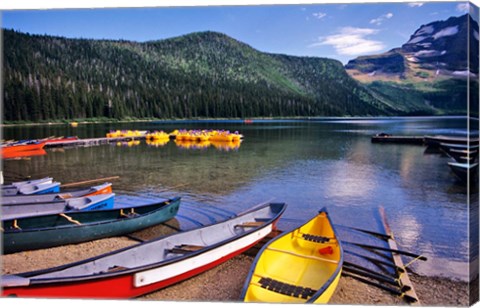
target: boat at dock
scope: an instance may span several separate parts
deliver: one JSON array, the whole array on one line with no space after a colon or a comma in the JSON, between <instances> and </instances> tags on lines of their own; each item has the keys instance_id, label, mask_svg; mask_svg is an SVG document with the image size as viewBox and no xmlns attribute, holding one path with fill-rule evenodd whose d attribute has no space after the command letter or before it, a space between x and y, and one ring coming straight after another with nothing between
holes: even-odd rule
<instances>
[{"instance_id":1,"label":"boat at dock","mask_svg":"<svg viewBox=\"0 0 480 308\"><path fill-rule=\"evenodd\" d=\"M60 298L106 298L115 299L136 297L176 283L201 273L232 258L253 246L272 231L286 207L285 203L268 203L239 214L225 221L195 229L161 237L84 260L46 269L30 272L1 276L2 296Z\"/></svg>"},{"instance_id":2,"label":"boat at dock","mask_svg":"<svg viewBox=\"0 0 480 308\"><path fill-rule=\"evenodd\" d=\"M27 195L23 195L3 196L1 200L1 205L29 204L34 203L45 203L65 200L66 199L73 198L84 197L102 194L108 194L112 193L112 183L105 183L100 185L94 186L88 188L84 188L73 190L65 191L57 193L41 194Z\"/></svg>"},{"instance_id":3,"label":"boat at dock","mask_svg":"<svg viewBox=\"0 0 480 308\"><path fill-rule=\"evenodd\" d=\"M54 193L58 193L60 190L60 182L54 182L52 178L44 178L35 180L16 182L14 182L8 185L2 185L2 196L28 195L41 194Z\"/></svg>"},{"instance_id":4,"label":"boat at dock","mask_svg":"<svg viewBox=\"0 0 480 308\"><path fill-rule=\"evenodd\" d=\"M424 141L425 145L432 147L439 147L441 143L463 145L478 146L479 142L479 141L478 137L474 138L470 138L463 136L450 136L440 135L436 135L434 136L424 136Z\"/></svg>"},{"instance_id":5,"label":"boat at dock","mask_svg":"<svg viewBox=\"0 0 480 308\"><path fill-rule=\"evenodd\" d=\"M456 177L463 183L469 185L478 183L479 169L479 163L466 163L452 162L448 162L448 164L450 168Z\"/></svg>"},{"instance_id":6,"label":"boat at dock","mask_svg":"<svg viewBox=\"0 0 480 308\"><path fill-rule=\"evenodd\" d=\"M43 149L46 144L45 140L41 141L35 140L25 140L27 141L22 141L14 142L3 144L0 147L0 156L3 158L7 157L11 157L19 153L29 151L37 151Z\"/></svg>"},{"instance_id":7,"label":"boat at dock","mask_svg":"<svg viewBox=\"0 0 480 308\"><path fill-rule=\"evenodd\" d=\"M337 287L342 272L343 252L341 244L337 238L335 230L326 210L322 209L314 218L303 225L289 232L284 232L267 243L257 254L242 290L241 299L246 302L285 303L327 303Z\"/></svg>"},{"instance_id":8,"label":"boat at dock","mask_svg":"<svg viewBox=\"0 0 480 308\"><path fill-rule=\"evenodd\" d=\"M2 217L3 229L3 253L8 254L28 250L40 249L75 243L79 243L113 236L117 236L134 232L162 223L174 217L178 211L180 204L180 197L145 204L133 204L121 207L93 209L88 211L70 211L15 219Z\"/></svg>"},{"instance_id":9,"label":"boat at dock","mask_svg":"<svg viewBox=\"0 0 480 308\"><path fill-rule=\"evenodd\" d=\"M28 203L24 204L2 205L2 216L1 218L3 222L9 220L17 220L24 218L28 218L40 216L72 212L77 211L84 211L113 208L114 204L114 198L115 194L111 193L112 194L104 194L86 197L63 199L42 203Z\"/></svg>"}]
</instances>

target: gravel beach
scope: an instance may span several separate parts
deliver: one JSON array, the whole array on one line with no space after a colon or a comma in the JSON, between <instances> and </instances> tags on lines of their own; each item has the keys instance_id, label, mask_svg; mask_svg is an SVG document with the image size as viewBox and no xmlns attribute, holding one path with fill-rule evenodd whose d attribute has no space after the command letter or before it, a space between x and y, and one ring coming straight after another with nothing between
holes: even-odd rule
<instances>
[{"instance_id":1,"label":"gravel beach","mask_svg":"<svg viewBox=\"0 0 480 308\"><path fill-rule=\"evenodd\" d=\"M143 296L136 299L138 301L173 301L196 302L238 302L242 287L254 258L251 254L242 254L212 269L197 276L164 289ZM8 274L17 273L54 266L83 259L92 256L131 245L137 242L125 237L117 237L108 239L98 240L80 244L64 246L40 250L15 253L2 256L2 274ZM469 306L468 284L465 282L455 281L443 278L427 277L411 274L410 277L421 302L421 306ZM344 305L408 305L402 299L378 288L366 284L349 277L341 277L338 287L329 304ZM136 237L142 238L147 237L152 230L146 230L135 234Z\"/></svg>"}]
</instances>

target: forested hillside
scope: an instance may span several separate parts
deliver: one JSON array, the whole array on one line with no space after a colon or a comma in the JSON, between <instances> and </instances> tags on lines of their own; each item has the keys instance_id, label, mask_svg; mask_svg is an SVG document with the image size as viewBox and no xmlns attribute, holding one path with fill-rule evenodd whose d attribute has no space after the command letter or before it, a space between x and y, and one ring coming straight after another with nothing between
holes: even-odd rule
<instances>
[{"instance_id":1,"label":"forested hillside","mask_svg":"<svg viewBox=\"0 0 480 308\"><path fill-rule=\"evenodd\" d=\"M88 40L24 34L4 29L4 121L34 121L105 117L119 119L131 117L139 118L252 117L304 116L389 115L398 114L401 109L384 104L348 75L340 62L329 59L267 54L256 50L223 34L212 32L195 33L171 39L142 43L125 41Z\"/></svg>"}]
</instances>

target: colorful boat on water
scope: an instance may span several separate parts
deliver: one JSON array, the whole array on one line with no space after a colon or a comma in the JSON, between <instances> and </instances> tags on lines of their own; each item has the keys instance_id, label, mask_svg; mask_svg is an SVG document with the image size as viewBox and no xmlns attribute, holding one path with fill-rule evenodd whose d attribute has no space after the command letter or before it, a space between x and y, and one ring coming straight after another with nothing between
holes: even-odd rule
<instances>
[{"instance_id":1,"label":"colorful boat on water","mask_svg":"<svg viewBox=\"0 0 480 308\"><path fill-rule=\"evenodd\" d=\"M3 252L7 254L21 251L48 248L68 244L78 243L135 232L164 222L174 217L178 211L180 203L180 197L146 204L125 205L120 207L95 209L87 211L73 211L14 219L2 218L3 228ZM132 254L132 261L136 258Z\"/></svg>"},{"instance_id":2,"label":"colorful boat on water","mask_svg":"<svg viewBox=\"0 0 480 308\"><path fill-rule=\"evenodd\" d=\"M195 229L161 237L84 260L51 268L37 271L1 276L2 296L61 298L106 298L115 299L136 297L165 287L194 276L226 261L252 247L273 230L276 223L287 207L284 203L269 203L247 211L225 221Z\"/></svg>"},{"instance_id":3,"label":"colorful boat on water","mask_svg":"<svg viewBox=\"0 0 480 308\"><path fill-rule=\"evenodd\" d=\"M2 158L5 159L26 159L31 157L42 156L46 155L48 153L43 149L38 149L38 150L18 151L13 152L9 153L3 153Z\"/></svg>"},{"instance_id":4,"label":"colorful boat on water","mask_svg":"<svg viewBox=\"0 0 480 308\"><path fill-rule=\"evenodd\" d=\"M146 140L149 141L165 140L169 140L170 139L170 135L167 133L163 131L153 131L155 132L150 132L146 134Z\"/></svg>"},{"instance_id":5,"label":"colorful boat on water","mask_svg":"<svg viewBox=\"0 0 480 308\"><path fill-rule=\"evenodd\" d=\"M343 262L343 252L341 244L337 238L335 230L327 212L323 209L312 219L302 226L278 236L270 241L259 251L246 280L241 295L241 299L246 302L285 303L328 303L338 284L341 275Z\"/></svg>"},{"instance_id":6,"label":"colorful boat on water","mask_svg":"<svg viewBox=\"0 0 480 308\"><path fill-rule=\"evenodd\" d=\"M199 142L210 141L226 142L239 141L243 138L243 135L236 131L232 133L227 130L188 130L182 129L180 130L176 130L172 131L169 135L173 138L178 141L195 141Z\"/></svg>"},{"instance_id":7,"label":"colorful boat on water","mask_svg":"<svg viewBox=\"0 0 480 308\"><path fill-rule=\"evenodd\" d=\"M141 130L113 130L106 134L107 139L108 138L118 138L133 137L131 138L138 137L144 137L147 133L147 131Z\"/></svg>"},{"instance_id":8,"label":"colorful boat on water","mask_svg":"<svg viewBox=\"0 0 480 308\"><path fill-rule=\"evenodd\" d=\"M3 158L6 156L12 157L13 155L21 152L30 151L35 151L43 149L46 143L46 141L31 140L27 140L27 141L8 143L9 144L4 144L0 146L0 154Z\"/></svg>"},{"instance_id":9,"label":"colorful boat on water","mask_svg":"<svg viewBox=\"0 0 480 308\"><path fill-rule=\"evenodd\" d=\"M102 194L112 194L112 183L104 183L104 184L93 186L88 188L84 188L75 190L66 191L62 191L58 193L42 194L25 195L3 196L1 200L1 205L7 205L39 203L45 203L49 202L60 201L71 198L85 197L90 196Z\"/></svg>"}]
</instances>

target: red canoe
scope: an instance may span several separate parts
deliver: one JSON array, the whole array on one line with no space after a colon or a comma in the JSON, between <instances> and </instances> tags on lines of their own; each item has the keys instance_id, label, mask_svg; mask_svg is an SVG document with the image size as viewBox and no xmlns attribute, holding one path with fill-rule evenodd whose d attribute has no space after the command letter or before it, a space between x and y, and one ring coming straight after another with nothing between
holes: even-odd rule
<instances>
[{"instance_id":1,"label":"red canoe","mask_svg":"<svg viewBox=\"0 0 480 308\"><path fill-rule=\"evenodd\" d=\"M41 142L32 141L34 142L22 143L14 144L1 146L0 148L0 152L2 156L2 157L7 156L11 156L17 153L18 153L26 151L35 151L43 149L46 143L45 141Z\"/></svg>"},{"instance_id":2,"label":"red canoe","mask_svg":"<svg viewBox=\"0 0 480 308\"><path fill-rule=\"evenodd\" d=\"M251 248L274 229L276 223L285 210L285 203L269 203L253 209L225 221L211 225L162 237L81 261L63 265L58 267L25 273L1 276L2 296L61 298L106 298L115 299L136 297L168 286L186 279L212 268Z\"/></svg>"}]
</instances>

